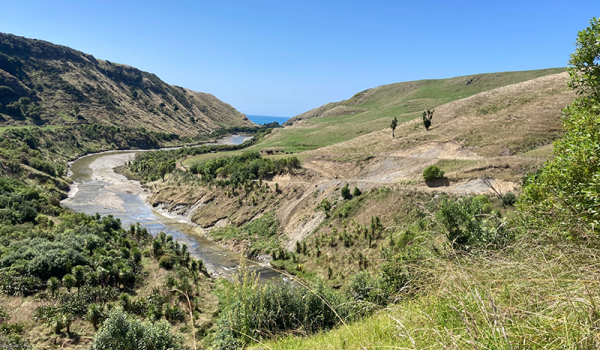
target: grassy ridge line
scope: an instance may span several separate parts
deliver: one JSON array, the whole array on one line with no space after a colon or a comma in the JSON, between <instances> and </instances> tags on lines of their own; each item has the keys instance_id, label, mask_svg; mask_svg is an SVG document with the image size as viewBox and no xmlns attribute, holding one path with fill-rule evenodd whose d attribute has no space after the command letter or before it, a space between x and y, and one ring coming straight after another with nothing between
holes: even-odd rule
<instances>
[{"instance_id":1,"label":"grassy ridge line","mask_svg":"<svg viewBox=\"0 0 600 350\"><path fill-rule=\"evenodd\" d=\"M299 152L310 150L342 142L389 126L391 118L397 117L400 124L418 117L423 110L435 108L443 104L471 96L482 92L548 75L564 72L565 68L550 69L516 72L492 73L437 80L426 80L386 85L364 91L347 100L326 105L294 117L287 122L285 126L294 125L280 130L256 146L255 149L279 149L284 151Z\"/></svg>"}]
</instances>

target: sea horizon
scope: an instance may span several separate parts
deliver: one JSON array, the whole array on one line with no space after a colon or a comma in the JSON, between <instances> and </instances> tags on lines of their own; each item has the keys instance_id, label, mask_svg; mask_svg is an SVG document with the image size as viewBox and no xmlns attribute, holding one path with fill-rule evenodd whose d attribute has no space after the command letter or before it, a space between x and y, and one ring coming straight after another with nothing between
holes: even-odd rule
<instances>
[{"instance_id":1,"label":"sea horizon","mask_svg":"<svg viewBox=\"0 0 600 350\"><path fill-rule=\"evenodd\" d=\"M252 122L258 125L266 124L269 123L273 122L277 122L280 124L286 123L285 122L290 119L290 117L273 116L253 115L246 115Z\"/></svg>"}]
</instances>

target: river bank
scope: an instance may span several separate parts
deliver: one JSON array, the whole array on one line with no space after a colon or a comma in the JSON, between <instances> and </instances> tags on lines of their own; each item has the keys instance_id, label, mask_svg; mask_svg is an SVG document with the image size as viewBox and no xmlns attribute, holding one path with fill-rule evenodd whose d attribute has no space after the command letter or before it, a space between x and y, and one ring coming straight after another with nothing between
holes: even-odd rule
<instances>
[{"instance_id":1,"label":"river bank","mask_svg":"<svg viewBox=\"0 0 600 350\"><path fill-rule=\"evenodd\" d=\"M211 241L205 237L205 231L183 217L167 213L152 207L147 200L151 193L140 182L115 172L116 167L122 166L132 159L139 150L106 152L83 157L72 163L70 169L73 182L67 198L61 202L74 211L89 214L112 215L120 220L125 227L139 223L155 235L162 231L172 235L178 241L187 245L191 255L204 261L207 268L214 276L231 276L239 264L239 254ZM254 263L252 268L260 272L265 277L278 275L269 269L263 269L258 263ZM243 142L247 137L238 137L238 139L229 138L228 142Z\"/></svg>"}]
</instances>

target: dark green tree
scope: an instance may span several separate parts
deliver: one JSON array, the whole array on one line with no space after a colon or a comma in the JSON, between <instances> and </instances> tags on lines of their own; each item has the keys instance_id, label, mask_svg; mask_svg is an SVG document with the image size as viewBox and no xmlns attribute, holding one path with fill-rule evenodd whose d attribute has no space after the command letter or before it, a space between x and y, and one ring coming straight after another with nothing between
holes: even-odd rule
<instances>
[{"instance_id":1,"label":"dark green tree","mask_svg":"<svg viewBox=\"0 0 600 350\"><path fill-rule=\"evenodd\" d=\"M47 285L48 289L53 296L57 293L56 292L60 287L60 283L59 279L55 277L52 277L48 280Z\"/></svg>"},{"instance_id":2,"label":"dark green tree","mask_svg":"<svg viewBox=\"0 0 600 350\"><path fill-rule=\"evenodd\" d=\"M353 196L355 196L356 197L361 195L362 193L358 187L356 186L355 185L353 192Z\"/></svg>"},{"instance_id":3,"label":"dark green tree","mask_svg":"<svg viewBox=\"0 0 600 350\"><path fill-rule=\"evenodd\" d=\"M74 287L76 283L76 280L74 276L70 274L66 274L63 278L63 283L65 287L66 287L68 292L70 292L72 287Z\"/></svg>"},{"instance_id":4,"label":"dark green tree","mask_svg":"<svg viewBox=\"0 0 600 350\"><path fill-rule=\"evenodd\" d=\"M73 275L76 281L76 285L78 288L82 286L84 282L85 274L83 266L75 266L72 270Z\"/></svg>"},{"instance_id":5,"label":"dark green tree","mask_svg":"<svg viewBox=\"0 0 600 350\"><path fill-rule=\"evenodd\" d=\"M423 123L427 131L429 131L429 129L432 123L431 121L433 117L434 110L428 110L423 112L422 117Z\"/></svg>"},{"instance_id":6,"label":"dark green tree","mask_svg":"<svg viewBox=\"0 0 600 350\"><path fill-rule=\"evenodd\" d=\"M398 118L394 117L391 123L390 127L392 130L392 135L393 139L395 136L394 134L395 132L396 127L397 129L398 123L397 119Z\"/></svg>"},{"instance_id":7,"label":"dark green tree","mask_svg":"<svg viewBox=\"0 0 600 350\"><path fill-rule=\"evenodd\" d=\"M444 176L444 171L443 171L436 166L435 165L431 165L427 167L426 167L423 172L423 177L426 181L430 181L443 178Z\"/></svg>"},{"instance_id":8,"label":"dark green tree","mask_svg":"<svg viewBox=\"0 0 600 350\"><path fill-rule=\"evenodd\" d=\"M342 187L341 192L341 194L344 199L347 200L351 199L352 197L352 195L348 186L348 184L346 184Z\"/></svg>"},{"instance_id":9,"label":"dark green tree","mask_svg":"<svg viewBox=\"0 0 600 350\"><path fill-rule=\"evenodd\" d=\"M73 105L73 110L75 118L76 117L78 117L80 112L80 108L79 103L78 105L77 103Z\"/></svg>"},{"instance_id":10,"label":"dark green tree","mask_svg":"<svg viewBox=\"0 0 600 350\"><path fill-rule=\"evenodd\" d=\"M97 329L99 324L102 320L104 317L103 307L98 304L93 304L89 306L88 311L86 315L86 319L93 325L94 329Z\"/></svg>"}]
</instances>

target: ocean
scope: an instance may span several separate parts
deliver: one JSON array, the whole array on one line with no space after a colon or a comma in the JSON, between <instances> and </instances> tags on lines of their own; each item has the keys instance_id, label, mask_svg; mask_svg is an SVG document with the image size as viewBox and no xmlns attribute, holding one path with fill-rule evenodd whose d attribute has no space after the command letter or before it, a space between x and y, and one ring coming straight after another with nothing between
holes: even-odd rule
<instances>
[{"instance_id":1,"label":"ocean","mask_svg":"<svg viewBox=\"0 0 600 350\"><path fill-rule=\"evenodd\" d=\"M248 119L249 119L254 123L259 125L274 122L279 122L277 123L282 124L285 122L289 119L291 118L287 117L267 116L250 115L247 115Z\"/></svg>"}]
</instances>

